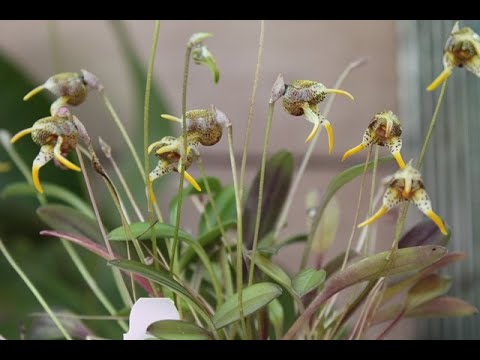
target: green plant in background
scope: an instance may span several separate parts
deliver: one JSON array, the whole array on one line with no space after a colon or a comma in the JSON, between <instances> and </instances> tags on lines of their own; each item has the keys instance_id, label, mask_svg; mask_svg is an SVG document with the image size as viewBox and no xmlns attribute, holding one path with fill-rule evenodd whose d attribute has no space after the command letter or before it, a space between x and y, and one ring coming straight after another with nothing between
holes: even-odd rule
<instances>
[{"instance_id":1,"label":"green plant in background","mask_svg":"<svg viewBox=\"0 0 480 360\"><path fill-rule=\"evenodd\" d=\"M352 95L338 89L351 71L366 62L362 59L348 65L332 89L311 81L295 81L286 86L280 74L273 85L269 101L261 166L247 193L244 181L246 157L262 55L265 24L261 22L258 58L239 178L233 148L234 124L217 108L187 111L189 62L209 67L217 84L220 74L214 55L202 42L212 34L196 33L187 42L182 92L182 116L161 115L183 125L180 137L152 134L149 125L153 70L160 24L156 21L148 69L145 79L143 152L145 163L142 167L134 144L104 92L104 85L89 72L55 75L25 97L47 88L58 97L50 107L51 116L41 120L12 138L6 130L1 130L1 143L28 183L7 184L3 194L36 195L39 203L38 217L52 229L42 231L41 235L60 239L89 290L104 309L87 313L84 309L66 304L64 309L56 310L51 304L59 299L46 299L1 240L0 251L29 288L45 311L27 329L28 338L115 338L127 330L126 317L139 297L167 297L174 300L181 320L151 320L146 330L152 337L160 339L361 339L369 336L372 325L383 324L382 339L405 317L467 316L477 312L476 308L460 299L446 296L452 280L438 274L438 270L463 258L464 254L448 253L445 246L450 235L444 222L432 209L419 172L429 143L446 86L445 81L416 168L410 161L406 166L400 154L402 132L398 118L391 112L378 114L368 128L362 144L346 152L345 158L369 146L365 164L352 167L334 176L319 202L312 196L308 202L309 233L283 238L282 233L291 205L323 124L328 131L330 153L333 146L333 132L327 119L335 94ZM127 202L103 166L86 128L68 107L83 102L88 86L100 92L133 157L141 176L128 181L142 184L144 192L140 197L131 191L107 144L100 139L101 149L112 164L127 197ZM267 157L275 104L281 97L285 111L294 116L304 115L315 126L307 139L309 144L299 170L294 172L293 155L286 150ZM339 211L332 199L341 188L361 175L362 179L355 218L347 249L324 264L325 255L335 240ZM375 253L374 221L392 207L408 200L415 203L432 221L421 221L402 236L408 203L402 209L390 251ZM38 178L38 168L53 158L57 165L77 169L64 155L74 149L77 153L90 204L62 186L45 182L41 188ZM221 140L225 128L227 133L233 185L222 185L219 180L206 174L201 153ZM90 160L95 172L102 177L115 206L110 212L117 214L122 226L114 228L104 223L105 209L99 208L83 158ZM375 194L376 169L393 157L379 158L377 146L372 161L370 144L387 146L401 169L388 179L383 205L376 214L371 215L385 188ZM168 219L163 217L158 207L152 184L154 180L174 170L180 174L178 193L171 200ZM289 274L273 260L279 250L295 243L305 243L304 255L297 274ZM43 149L34 163L31 177L25 164L10 143L29 133ZM75 244L99 258L103 274L115 288L107 293L91 273L92 267L76 253ZM370 195L368 220L357 226L364 227L353 249L365 177L372 168L373 172ZM197 235L181 228L182 206L189 196L199 213ZM185 171L195 160L202 177L196 180ZM68 78L79 91L55 87ZM351 289L346 302L338 302L338 293L347 288ZM318 106L328 93L333 93L322 112ZM158 165L150 171L150 152L156 155ZM139 221L133 221L126 204L130 205ZM142 216L142 202L148 210L148 222ZM313 254L316 266L308 268L307 261ZM95 326L100 320L111 320L100 329ZM62 200L67 206L48 202L54 198ZM184 178L191 184L184 189ZM150 143L151 136L161 140ZM351 316L358 312L354 322Z\"/></svg>"}]
</instances>

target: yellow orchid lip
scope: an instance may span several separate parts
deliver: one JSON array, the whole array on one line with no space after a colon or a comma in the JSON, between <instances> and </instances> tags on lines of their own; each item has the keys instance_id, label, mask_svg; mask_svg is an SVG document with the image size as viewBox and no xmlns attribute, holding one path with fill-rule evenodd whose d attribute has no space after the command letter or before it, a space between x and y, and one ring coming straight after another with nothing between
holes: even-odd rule
<instances>
[{"instance_id":1,"label":"yellow orchid lip","mask_svg":"<svg viewBox=\"0 0 480 360\"><path fill-rule=\"evenodd\" d=\"M400 152L394 152L392 154L397 162L401 170L402 169L406 167L405 163Z\"/></svg>"},{"instance_id":2,"label":"yellow orchid lip","mask_svg":"<svg viewBox=\"0 0 480 360\"><path fill-rule=\"evenodd\" d=\"M426 214L438 227L443 235L448 235L448 232L443 221L433 210L429 210Z\"/></svg>"},{"instance_id":3,"label":"yellow orchid lip","mask_svg":"<svg viewBox=\"0 0 480 360\"><path fill-rule=\"evenodd\" d=\"M33 132L33 128L28 128L23 130L22 130L16 134L11 138L10 143L13 144L21 138Z\"/></svg>"}]
</instances>

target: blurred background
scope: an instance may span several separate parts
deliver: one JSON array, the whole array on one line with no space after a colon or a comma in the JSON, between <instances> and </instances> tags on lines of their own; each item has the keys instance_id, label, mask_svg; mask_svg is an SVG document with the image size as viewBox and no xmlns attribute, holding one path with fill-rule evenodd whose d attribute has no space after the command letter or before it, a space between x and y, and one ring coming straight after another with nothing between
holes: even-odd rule
<instances>
[{"instance_id":1,"label":"blurred background","mask_svg":"<svg viewBox=\"0 0 480 360\"><path fill-rule=\"evenodd\" d=\"M250 183L260 166L267 106L271 87L279 72L283 74L286 83L298 79L316 80L332 88L337 77L349 63L361 57L368 57L367 64L352 72L341 88L354 94L355 102L338 96L328 117L336 134L333 155L329 155L326 133L321 134L289 216L284 236L307 231L305 196L312 189L323 191L332 177L340 171L365 160L366 150L343 163L339 160L345 151L360 142L365 129L375 113L390 109L399 116L404 128L404 147L402 151L405 161L418 156L435 104L437 93L427 93L424 89L442 69L442 50L454 21L266 21L265 45L247 165L246 184ZM30 89L42 83L54 73L86 69L100 77L113 104L140 151L142 147L144 78L153 30L153 21L0 21L0 127L15 133L48 114L49 98L46 93L24 104L21 99ZM179 134L179 128L159 118L159 113L166 112L179 117L181 110L181 93L184 51L186 42L192 33L201 31L215 34L206 43L215 56L221 73L219 85L214 85L210 73L203 67L191 66L188 93L188 109L205 108L214 103L233 121L237 164L240 160L256 63L260 21L162 21L154 74L155 89L152 101L152 142L167 134ZM480 134L479 110L480 80L465 71L455 71L450 83L424 167L424 179L435 209L453 229L449 249L467 253L467 260L448 270L455 280L451 293L479 306L479 242L474 240L480 232L480 225L474 220L480 205L478 193L474 187L478 182L480 166L474 155L480 152L480 143L474 139ZM0 198L0 235L18 261L49 301L60 308L82 313L101 313L101 309L57 241L41 238L37 233L45 227L35 214L36 199L25 197L4 197ZM141 205L145 207L141 183L127 148L97 93L92 92L82 106L75 109L75 113L95 137L100 136L112 146L112 151ZM0 333L8 338L17 338L31 318L27 314L41 309L25 286L1 256L0 264ZM480 339L480 321L475 317L465 319L426 321L406 321L391 334L391 338ZM312 126L306 121L286 114L279 105L276 110L269 149L270 154L285 148L293 153L297 169L306 149L305 140ZM341 215L338 233L329 258L345 248L351 230L360 183L360 178L344 187L337 195ZM201 150L207 174L218 177L224 184L232 182L226 137L218 145ZM79 175L47 166L42 171L41 180L61 184L80 194L86 193ZM378 225L378 252L390 248L397 212L391 211ZM162 212L166 212L177 186L175 173L155 183ZM106 294L115 293L103 262L80 250ZM293 245L280 253L275 259L288 270L295 271L300 260L303 246ZM104 210L113 207L101 178L92 173L95 193ZM193 230L199 216L192 206L185 206L182 228ZM28 164L38 149L26 138L17 144ZM23 180L16 168L7 173L0 173L0 190L9 182ZM395 171L395 163L380 166L378 175L382 177ZM112 211L107 211L106 222L109 228L120 225ZM423 218L415 208L408 213L410 226ZM462 23L480 31L479 21L467 21ZM368 196L364 196L360 214L366 214ZM109 336L105 327L95 324L100 335ZM197 177L199 172L193 165L188 172ZM0 162L9 159L1 150Z\"/></svg>"}]
</instances>

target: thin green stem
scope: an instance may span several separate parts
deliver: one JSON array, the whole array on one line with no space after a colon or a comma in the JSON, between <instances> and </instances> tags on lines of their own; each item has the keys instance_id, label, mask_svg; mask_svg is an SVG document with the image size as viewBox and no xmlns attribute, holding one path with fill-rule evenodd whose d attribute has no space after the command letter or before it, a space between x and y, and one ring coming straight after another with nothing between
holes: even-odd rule
<instances>
[{"instance_id":1,"label":"thin green stem","mask_svg":"<svg viewBox=\"0 0 480 360\"><path fill-rule=\"evenodd\" d=\"M342 264L341 270L344 270L348 261L348 257L351 249L353 238L357 229L358 217L359 217L360 209L364 186L368 165L372 151L372 147L370 145L366 159L363 171L358 198L357 203L354 219L350 235Z\"/></svg>"},{"instance_id":2,"label":"thin green stem","mask_svg":"<svg viewBox=\"0 0 480 360\"><path fill-rule=\"evenodd\" d=\"M263 195L267 155L268 145L270 137L271 127L272 127L275 102L270 102L268 108L266 128L264 140L260 174L258 194L257 209L254 232L254 236L252 248L251 259L249 269L248 287L252 284L253 280L254 271L255 265L255 259L257 248L262 211Z\"/></svg>"},{"instance_id":3,"label":"thin green stem","mask_svg":"<svg viewBox=\"0 0 480 360\"><path fill-rule=\"evenodd\" d=\"M146 81L144 103L144 120L143 118L144 126L144 178L146 189L148 209L148 217L151 228L150 232L152 245L152 251L154 255L154 265L157 269L160 263L156 261L157 247L157 240L155 230L154 221L153 204L155 200L151 198L151 191L148 190L149 186L149 179L150 167L148 154L149 138L149 126L150 104L153 71L157 47L160 28L160 21L156 19L150 54Z\"/></svg>"},{"instance_id":4,"label":"thin green stem","mask_svg":"<svg viewBox=\"0 0 480 360\"><path fill-rule=\"evenodd\" d=\"M244 185L246 166L247 159L248 153L248 147L250 142L251 128L254 112L256 94L260 73L264 44L264 33L265 21L261 19L260 26L260 30L259 41L255 74L249 108L245 138L243 148L241 167L239 183L240 193L240 197L243 202L244 189Z\"/></svg>"},{"instance_id":5,"label":"thin green stem","mask_svg":"<svg viewBox=\"0 0 480 360\"><path fill-rule=\"evenodd\" d=\"M68 340L72 340L71 336L70 336L57 317L53 312L45 300L33 284L15 261L11 256L4 244L0 238L0 250L10 265L17 273L30 290L52 320L53 322L58 328L64 337Z\"/></svg>"},{"instance_id":6,"label":"thin green stem","mask_svg":"<svg viewBox=\"0 0 480 360\"><path fill-rule=\"evenodd\" d=\"M237 169L233 144L233 130L231 124L227 129L229 152L235 194L237 219L237 233L236 256L236 281L239 304L239 308L240 320L243 333L246 338L249 338L249 332L247 332L246 321L244 314L243 301L243 233L242 204L241 200L237 174Z\"/></svg>"},{"instance_id":7,"label":"thin green stem","mask_svg":"<svg viewBox=\"0 0 480 360\"><path fill-rule=\"evenodd\" d=\"M374 159L372 174L372 178L370 192L367 218L370 218L373 212L373 205L375 193L376 185L376 179L378 163L379 153L379 146L375 146ZM364 254L367 255L369 251L371 230L371 226L368 225L366 230L367 232L366 237L367 239L364 244Z\"/></svg>"},{"instance_id":8,"label":"thin green stem","mask_svg":"<svg viewBox=\"0 0 480 360\"><path fill-rule=\"evenodd\" d=\"M205 186L210 203L215 216L216 221L220 230L222 242L228 254L228 258L231 259L232 257L230 246L228 245L227 240L226 233L222 222L220 216L215 200L208 181L207 176L203 162L200 156L197 159L197 166L204 181ZM208 217L204 218L208 221Z\"/></svg>"},{"instance_id":9,"label":"thin green stem","mask_svg":"<svg viewBox=\"0 0 480 360\"><path fill-rule=\"evenodd\" d=\"M441 106L444 96L448 80L448 78L443 84L441 90L430 124L430 125L421 150L420 156L416 165L417 169L421 170L428 146L429 145L434 128L437 121ZM406 203L403 207L397 222L394 241L392 245L391 251L387 258L389 258L394 255L394 253L398 248L398 243L400 239L406 220L408 212L409 207L409 203Z\"/></svg>"},{"instance_id":10,"label":"thin green stem","mask_svg":"<svg viewBox=\"0 0 480 360\"><path fill-rule=\"evenodd\" d=\"M145 221L143 216L139 208L123 175L121 171L116 162L112 156L109 156L108 159L109 159L114 170L117 175L124 190L132 206L139 221L143 222Z\"/></svg>"},{"instance_id":11,"label":"thin green stem","mask_svg":"<svg viewBox=\"0 0 480 360\"><path fill-rule=\"evenodd\" d=\"M302 162L289 190L286 201L276 224L274 232L274 238L276 240L285 223L294 198L304 174L308 163L311 157L321 131L318 132L313 139L312 139L302 160ZM361 58L349 64L341 74L335 83L334 88L340 88L342 84L351 71L366 63L367 59L365 58ZM305 267L309 255L311 251L311 240L309 239L302 255L301 268ZM323 115L326 117L329 113L336 95L332 94L327 101Z\"/></svg>"},{"instance_id":12,"label":"thin green stem","mask_svg":"<svg viewBox=\"0 0 480 360\"><path fill-rule=\"evenodd\" d=\"M111 102L105 92L106 91L102 91L101 94L105 105L115 123L120 131L122 136L126 143L134 159L136 165L142 178L144 178L144 173L142 165L139 157L135 149L132 141L129 135L117 113L113 107Z\"/></svg>"},{"instance_id":13,"label":"thin green stem","mask_svg":"<svg viewBox=\"0 0 480 360\"><path fill-rule=\"evenodd\" d=\"M176 215L176 221L174 235L174 239L172 247L172 254L170 264L170 272L173 273L173 267L178 245L178 235L180 226L183 201L183 190L185 170L185 165L183 161L184 155L187 155L187 137L186 126L187 92L190 60L192 48L192 45L189 43L186 48L184 63L183 81L182 88L182 130L183 148L182 155L180 159L180 177L178 195L178 203Z\"/></svg>"}]
</instances>

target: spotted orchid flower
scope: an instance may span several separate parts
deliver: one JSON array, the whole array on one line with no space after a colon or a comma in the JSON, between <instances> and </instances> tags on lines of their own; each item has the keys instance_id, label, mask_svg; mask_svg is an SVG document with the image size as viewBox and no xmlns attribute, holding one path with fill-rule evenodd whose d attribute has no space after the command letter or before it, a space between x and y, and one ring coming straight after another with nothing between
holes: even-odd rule
<instances>
[{"instance_id":1,"label":"spotted orchid flower","mask_svg":"<svg viewBox=\"0 0 480 360\"><path fill-rule=\"evenodd\" d=\"M78 141L78 131L70 113L67 108L63 107L57 111L55 115L43 118L35 122L32 127L23 130L19 132L11 138L11 143L14 143L26 135L31 134L32 140L41 147L39 152L32 165L32 178L34 186L39 193L43 193L43 189L40 183L39 176L40 168L47 164L53 158L57 166L67 168L76 171L82 171L79 167L64 157L76 148Z\"/></svg>"},{"instance_id":2,"label":"spotted orchid flower","mask_svg":"<svg viewBox=\"0 0 480 360\"><path fill-rule=\"evenodd\" d=\"M362 143L352 148L345 153L342 158L342 161L373 144L384 146L392 153L401 169L406 167L400 152L402 145L402 138L401 140L402 130L401 125L397 116L391 111L385 111L376 114L368 126L363 136Z\"/></svg>"},{"instance_id":3,"label":"spotted orchid flower","mask_svg":"<svg viewBox=\"0 0 480 360\"><path fill-rule=\"evenodd\" d=\"M180 161L181 157L180 153L176 148L166 152L157 153L159 149L165 148L177 143L181 140L172 136L164 136L161 140L150 145L148 149L149 154L153 151L158 159L158 165L149 173L149 187L150 197L153 201L155 199L153 191L153 182L157 179L173 171L180 172ZM195 148L193 151L189 151L184 164L185 168L184 174L185 178L197 191L201 191L201 188L192 176L186 171L192 163L194 158L197 154Z\"/></svg>"},{"instance_id":4,"label":"spotted orchid flower","mask_svg":"<svg viewBox=\"0 0 480 360\"><path fill-rule=\"evenodd\" d=\"M443 221L432 209L431 202L424 185L420 172L412 166L411 161L402 169L398 170L395 174L391 176L388 186L383 198L383 205L374 215L357 226L360 227L370 224L374 222L395 206L407 201L415 204L419 209L423 213L433 221L444 235L448 234L447 230Z\"/></svg>"},{"instance_id":5,"label":"spotted orchid flower","mask_svg":"<svg viewBox=\"0 0 480 360\"><path fill-rule=\"evenodd\" d=\"M433 91L449 77L455 67L463 67L477 76L480 77L480 36L469 27L460 28L458 22L456 22L445 45L443 59L443 63L444 69L440 75L427 87L427 91Z\"/></svg>"},{"instance_id":6,"label":"spotted orchid flower","mask_svg":"<svg viewBox=\"0 0 480 360\"><path fill-rule=\"evenodd\" d=\"M51 93L58 98L52 104L50 108L50 112L53 117L62 107L68 105L75 106L79 105L85 101L89 90L94 89L101 91L103 87L97 77L91 73L82 69L80 73L68 72L57 74L51 77L43 84L30 91L23 99L25 102L45 89L51 92Z\"/></svg>"},{"instance_id":7,"label":"spotted orchid flower","mask_svg":"<svg viewBox=\"0 0 480 360\"><path fill-rule=\"evenodd\" d=\"M325 117L319 113L318 104L324 100L327 94L331 93L340 94L348 97L352 100L354 100L353 96L349 93L345 91L337 89L329 89L322 84L317 82L306 80L294 80L291 84L285 85L285 91L283 95L283 109L289 114L295 116L303 116L314 125L312 130L305 142L311 141L318 131L321 124L327 130L329 142L329 153L333 151L334 139L333 131L329 121Z\"/></svg>"}]
</instances>

